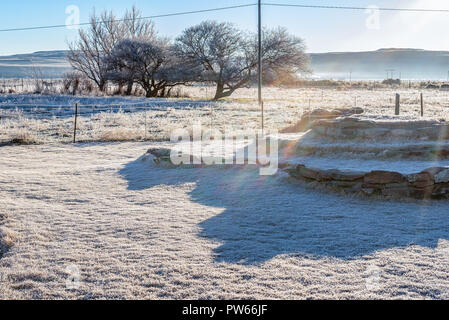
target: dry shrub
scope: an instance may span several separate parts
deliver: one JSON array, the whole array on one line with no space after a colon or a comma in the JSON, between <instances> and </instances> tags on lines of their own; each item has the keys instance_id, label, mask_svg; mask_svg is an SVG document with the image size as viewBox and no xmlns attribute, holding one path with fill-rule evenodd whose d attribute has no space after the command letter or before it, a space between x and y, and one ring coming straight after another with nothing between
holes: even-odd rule
<instances>
[{"instance_id":1,"label":"dry shrub","mask_svg":"<svg viewBox=\"0 0 449 320\"><path fill-rule=\"evenodd\" d=\"M9 230L5 228L0 228L0 257L2 257L14 244L16 239L16 235L12 232Z\"/></svg>"},{"instance_id":2,"label":"dry shrub","mask_svg":"<svg viewBox=\"0 0 449 320\"><path fill-rule=\"evenodd\" d=\"M183 90L182 88L178 87L177 87L167 92L166 98L181 98L190 99L191 97L191 95Z\"/></svg>"},{"instance_id":3,"label":"dry shrub","mask_svg":"<svg viewBox=\"0 0 449 320\"><path fill-rule=\"evenodd\" d=\"M10 138L8 142L12 144L18 144L25 145L38 144L39 140L35 134L30 131L26 129L21 128L16 130L10 134Z\"/></svg>"},{"instance_id":4,"label":"dry shrub","mask_svg":"<svg viewBox=\"0 0 449 320\"><path fill-rule=\"evenodd\" d=\"M71 72L63 75L62 85L61 92L63 94L68 94L72 95L83 94L87 95L93 93L94 87L91 81L79 73L75 72Z\"/></svg>"},{"instance_id":5,"label":"dry shrub","mask_svg":"<svg viewBox=\"0 0 449 320\"><path fill-rule=\"evenodd\" d=\"M110 142L133 141L139 140L143 139L143 138L141 130L132 129L124 128L114 128L102 132L99 137L99 141Z\"/></svg>"}]
</instances>

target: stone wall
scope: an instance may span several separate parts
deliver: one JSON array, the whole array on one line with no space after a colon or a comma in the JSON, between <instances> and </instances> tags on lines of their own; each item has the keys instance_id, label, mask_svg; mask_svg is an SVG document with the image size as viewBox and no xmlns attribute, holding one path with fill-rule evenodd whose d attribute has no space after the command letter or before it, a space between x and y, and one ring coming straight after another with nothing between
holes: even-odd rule
<instances>
[{"instance_id":1,"label":"stone wall","mask_svg":"<svg viewBox=\"0 0 449 320\"><path fill-rule=\"evenodd\" d=\"M431 168L415 174L404 175L398 172L382 171L360 172L352 171L330 170L322 170L315 168L309 168L304 165L298 165L294 168L290 167L285 169L293 178L308 182L315 182L335 191L343 191L346 193L358 193L370 196L383 196L393 198L437 199L445 198L449 198L449 167L441 167Z\"/></svg>"},{"instance_id":2,"label":"stone wall","mask_svg":"<svg viewBox=\"0 0 449 320\"><path fill-rule=\"evenodd\" d=\"M316 122L313 127L313 133L317 136L330 138L341 141L350 139L367 140L393 140L440 141L449 140L449 126L445 123L441 123L434 121L402 121L378 122L350 117L331 120L320 120Z\"/></svg>"}]
</instances>

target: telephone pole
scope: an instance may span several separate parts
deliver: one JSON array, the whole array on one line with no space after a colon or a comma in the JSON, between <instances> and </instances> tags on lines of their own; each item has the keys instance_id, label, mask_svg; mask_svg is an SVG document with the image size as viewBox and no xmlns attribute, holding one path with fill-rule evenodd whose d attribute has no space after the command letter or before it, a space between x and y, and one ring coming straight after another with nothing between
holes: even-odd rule
<instances>
[{"instance_id":1,"label":"telephone pole","mask_svg":"<svg viewBox=\"0 0 449 320\"><path fill-rule=\"evenodd\" d=\"M262 117L262 130L264 127L264 112L263 108L262 87L263 78L262 73L262 5L261 0L258 0L258 98L259 106L261 107Z\"/></svg>"}]
</instances>

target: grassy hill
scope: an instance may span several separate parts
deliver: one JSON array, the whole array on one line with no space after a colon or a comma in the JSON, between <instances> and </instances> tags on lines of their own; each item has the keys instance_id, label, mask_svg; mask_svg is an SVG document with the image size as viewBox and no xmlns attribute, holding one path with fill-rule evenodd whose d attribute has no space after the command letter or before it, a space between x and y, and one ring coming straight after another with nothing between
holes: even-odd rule
<instances>
[{"instance_id":1,"label":"grassy hill","mask_svg":"<svg viewBox=\"0 0 449 320\"><path fill-rule=\"evenodd\" d=\"M22 54L7 56L0 56L0 78L31 78L38 74L44 78L59 78L63 73L68 71L71 68L66 59L67 51L43 51L30 54Z\"/></svg>"}]
</instances>

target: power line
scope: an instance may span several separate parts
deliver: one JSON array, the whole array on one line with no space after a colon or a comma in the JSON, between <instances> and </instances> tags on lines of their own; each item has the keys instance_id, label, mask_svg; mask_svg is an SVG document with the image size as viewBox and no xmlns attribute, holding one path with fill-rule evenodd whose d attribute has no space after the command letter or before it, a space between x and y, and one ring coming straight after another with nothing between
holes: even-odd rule
<instances>
[{"instance_id":1,"label":"power line","mask_svg":"<svg viewBox=\"0 0 449 320\"><path fill-rule=\"evenodd\" d=\"M261 4L265 6L288 7L310 8L313 9L329 9L352 10L368 10L391 11L414 12L434 12L449 13L449 9L430 9L408 8L398 8L376 7L367 7L345 6L339 6L319 5L297 4L289 4L267 3Z\"/></svg>"},{"instance_id":2,"label":"power line","mask_svg":"<svg viewBox=\"0 0 449 320\"><path fill-rule=\"evenodd\" d=\"M444 13L449 13L449 9L430 9L408 8L367 7L347 6L314 5L304 4L293 4L271 3L262 3L261 6L282 7L295 7L299 8L322 9L352 10L369 10L388 11L411 12ZM257 6L257 2L251 4L246 4L231 6L207 9L181 12L157 15L141 17L136 20L154 19L168 17L187 15L202 13L213 12ZM90 21L85 23L73 24L67 25L67 24L40 26L18 28L0 29L0 32L29 31L33 30L52 29L70 27L80 27L90 25ZM117 19L113 22L121 22L128 21L131 19ZM98 21L99 25L106 22Z\"/></svg>"},{"instance_id":3,"label":"power line","mask_svg":"<svg viewBox=\"0 0 449 320\"><path fill-rule=\"evenodd\" d=\"M178 16L194 14L211 12L227 10L242 8L255 6L258 4L254 3L252 4L248 4L223 7L191 11L173 13L142 17L138 18L137 20L155 19L158 18ZM89 22L84 23L75 24L67 25L68 24L60 25L38 26L31 27L17 28L4 29L0 29L0 32L28 31L32 30L51 29L70 27L77 27L86 26L92 24ZM130 19L117 19L112 22L122 22L132 20ZM106 22L98 21L99 25Z\"/></svg>"}]
</instances>

